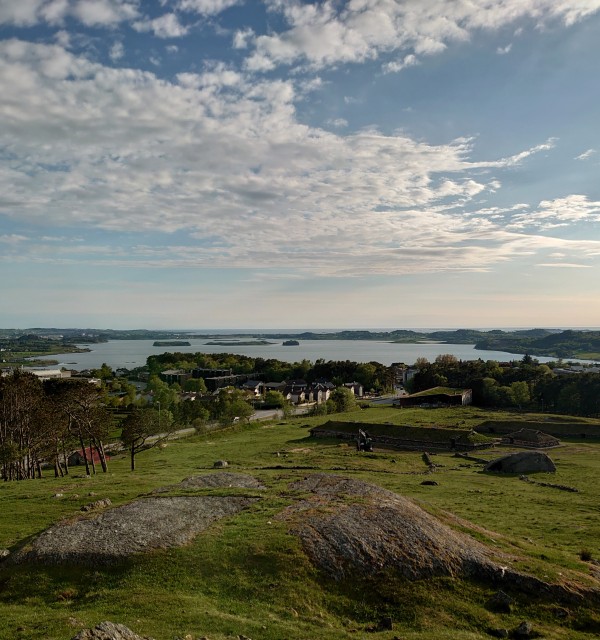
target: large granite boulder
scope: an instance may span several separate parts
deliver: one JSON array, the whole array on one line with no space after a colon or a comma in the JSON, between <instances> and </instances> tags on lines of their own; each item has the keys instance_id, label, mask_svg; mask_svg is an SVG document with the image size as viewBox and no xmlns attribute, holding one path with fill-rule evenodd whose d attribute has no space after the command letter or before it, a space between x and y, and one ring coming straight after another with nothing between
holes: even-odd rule
<instances>
[{"instance_id":1,"label":"large granite boulder","mask_svg":"<svg viewBox=\"0 0 600 640\"><path fill-rule=\"evenodd\" d=\"M515 474L519 474L539 472L555 472L556 468L555 463L545 453L537 451L527 451L510 454L491 461L484 467L484 471L491 472Z\"/></svg>"},{"instance_id":2,"label":"large granite boulder","mask_svg":"<svg viewBox=\"0 0 600 640\"><path fill-rule=\"evenodd\" d=\"M309 498L287 508L281 516L292 522L292 532L299 537L304 551L316 565L337 580L352 576L372 576L391 570L409 579L420 579L443 575L460 576L500 576L502 571L492 558L489 549L469 536L454 530L424 510L411 500L366 482L327 474L315 474L292 484L291 489L312 493Z\"/></svg>"}]
</instances>

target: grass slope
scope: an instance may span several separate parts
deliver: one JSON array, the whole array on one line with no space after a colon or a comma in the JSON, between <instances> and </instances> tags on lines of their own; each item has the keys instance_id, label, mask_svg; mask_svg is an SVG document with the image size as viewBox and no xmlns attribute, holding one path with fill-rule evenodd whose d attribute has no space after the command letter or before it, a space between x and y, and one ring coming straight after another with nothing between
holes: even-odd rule
<instances>
[{"instance_id":1,"label":"grass slope","mask_svg":"<svg viewBox=\"0 0 600 640\"><path fill-rule=\"evenodd\" d=\"M141 453L137 472L129 473L127 456L112 459L109 472L88 479L76 468L68 478L6 483L1 486L0 548L12 548L61 518L76 516L81 505L101 497L109 497L116 506L151 490L212 469L214 460L229 459L232 470L249 473L269 487L267 492L237 489L234 494L264 496L252 509L218 523L183 548L136 557L115 570L0 566L0 639L68 640L81 628L108 618L160 640L186 636L223 640L243 634L256 640L360 638L386 614L395 620L394 631L368 633L370 638L391 640L395 634L407 639L485 639L487 627L515 628L523 619L532 620L545 639L589 639L600 633L600 618L592 607L562 607L518 596L513 614L493 614L484 605L494 589L481 585L447 579L407 584L392 576L373 584L331 582L312 567L277 515L295 496L288 484L315 469L367 480L417 500L427 510L492 547L516 556L513 566L550 580L589 581L590 565L579 558L583 548L600 557L597 488L600 484L600 443L573 441L550 453L559 467L556 474L536 474L536 480L578 487L579 493L569 493L507 477L482 474L478 465L443 454L435 455L437 487L420 485L427 470L419 453L393 451L359 455L350 445L307 438L308 428L325 419L304 418L287 423L260 425L177 441L164 448ZM490 418L490 414L470 408L420 410L369 409L336 418L384 423L402 417L402 423L467 427Z\"/></svg>"}]
</instances>

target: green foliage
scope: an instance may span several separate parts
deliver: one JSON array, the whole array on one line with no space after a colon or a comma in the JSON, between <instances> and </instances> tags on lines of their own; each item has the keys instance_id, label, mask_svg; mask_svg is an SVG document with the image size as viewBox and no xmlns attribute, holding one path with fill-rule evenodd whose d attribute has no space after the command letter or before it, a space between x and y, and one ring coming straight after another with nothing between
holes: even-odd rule
<instances>
[{"instance_id":1,"label":"green foliage","mask_svg":"<svg viewBox=\"0 0 600 640\"><path fill-rule=\"evenodd\" d=\"M105 363L103 363L100 369L94 369L92 372L93 376L99 378L104 381L112 379L114 377L114 373L111 367Z\"/></svg>"},{"instance_id":2,"label":"green foliage","mask_svg":"<svg viewBox=\"0 0 600 640\"><path fill-rule=\"evenodd\" d=\"M247 421L253 413L253 408L247 401L243 392L236 389L228 388L221 390L216 401L211 406L211 417L217 420L222 424L227 425L232 424L235 420Z\"/></svg>"},{"instance_id":3,"label":"green foliage","mask_svg":"<svg viewBox=\"0 0 600 640\"><path fill-rule=\"evenodd\" d=\"M210 418L210 412L206 405L201 400L188 400L181 402L174 407L174 415L178 424L183 426L191 424L198 426L205 423Z\"/></svg>"},{"instance_id":4,"label":"green foliage","mask_svg":"<svg viewBox=\"0 0 600 640\"><path fill-rule=\"evenodd\" d=\"M153 393L153 400L154 404L160 405L161 408L170 409L179 402L180 397L176 389L170 387L167 383L163 381L157 376L152 376L149 380L147 388Z\"/></svg>"},{"instance_id":5,"label":"green foliage","mask_svg":"<svg viewBox=\"0 0 600 640\"><path fill-rule=\"evenodd\" d=\"M282 408L288 404L286 399L283 394L279 391L270 390L265 394L264 403L267 407Z\"/></svg>"},{"instance_id":6,"label":"green foliage","mask_svg":"<svg viewBox=\"0 0 600 640\"><path fill-rule=\"evenodd\" d=\"M147 361L150 374L154 376L164 370L171 368L189 369L194 368L231 369L234 374L259 374L262 379L275 382L293 379L301 379L311 382L322 378L342 384L345 382L358 381L367 389L381 391L393 388L394 376L393 369L377 362L361 363L349 361L326 361L320 358L313 364L305 359L300 362L290 363L274 359L252 358L247 356L227 353L219 354L189 353L167 353L148 357Z\"/></svg>"},{"instance_id":7,"label":"green foliage","mask_svg":"<svg viewBox=\"0 0 600 640\"><path fill-rule=\"evenodd\" d=\"M203 378L191 378L186 380L184 384L184 391L198 393L203 394L207 393L207 388L205 382Z\"/></svg>"},{"instance_id":8,"label":"green foliage","mask_svg":"<svg viewBox=\"0 0 600 640\"><path fill-rule=\"evenodd\" d=\"M135 470L135 456L138 452L152 447L164 441L173 428L173 416L169 410L157 410L152 409L136 409L126 417L122 424L121 441L130 450L131 470Z\"/></svg>"},{"instance_id":9,"label":"green foliage","mask_svg":"<svg viewBox=\"0 0 600 640\"><path fill-rule=\"evenodd\" d=\"M350 389L343 387L338 387L331 393L330 397L327 401L327 409L328 413L338 413L351 411L357 408L356 400L354 395Z\"/></svg>"},{"instance_id":10,"label":"green foliage","mask_svg":"<svg viewBox=\"0 0 600 640\"><path fill-rule=\"evenodd\" d=\"M520 408L529 403L530 399L530 395L529 388L527 382L523 381L514 381L510 386L512 396L516 405Z\"/></svg>"},{"instance_id":11,"label":"green foliage","mask_svg":"<svg viewBox=\"0 0 600 640\"><path fill-rule=\"evenodd\" d=\"M0 446L3 452L0 476L5 480L18 480L41 477L41 463L48 462L54 464L55 475L66 475L65 452L76 443L81 448L92 445L98 450L103 471L108 470L103 452L103 441L108 437L113 425L112 417L105 407L105 396L103 390L88 382L58 379L43 383L33 374L16 371L10 375L0 378Z\"/></svg>"}]
</instances>

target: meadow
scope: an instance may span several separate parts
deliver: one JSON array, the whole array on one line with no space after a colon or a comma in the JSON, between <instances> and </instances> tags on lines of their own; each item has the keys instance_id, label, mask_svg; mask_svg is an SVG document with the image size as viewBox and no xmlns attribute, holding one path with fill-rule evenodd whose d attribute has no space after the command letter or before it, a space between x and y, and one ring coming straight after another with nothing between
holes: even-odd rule
<instances>
[{"instance_id":1,"label":"meadow","mask_svg":"<svg viewBox=\"0 0 600 640\"><path fill-rule=\"evenodd\" d=\"M600 617L592 603L575 607L518 595L511 614L493 613L485 605L495 588L470 581L446 578L409 583L389 574L375 583L361 580L333 582L312 566L278 514L296 497L288 484L308 474L323 471L366 480L413 499L431 513L500 552L514 556L513 567L552 582L592 584L590 559L600 559L599 538L600 441L571 439L549 452L557 466L556 474L534 474L534 480L578 488L576 493L524 482L517 477L483 474L479 464L444 453L435 454L436 471L430 476L420 453L376 449L373 453L358 453L352 444L310 438L307 429L327 419L301 417L284 422L246 425L169 442L168 446L139 454L137 471L130 473L127 455L117 455L109 462L109 473L86 477L81 468L72 468L69 477L5 483L1 486L0 548L14 549L60 519L78 516L82 505L107 496L115 506L190 476L213 472L215 460L228 460L229 470L253 475L267 487L266 491L236 489L225 492L260 497L251 509L215 524L185 547L141 555L113 568L52 567L0 564L0 639L69 640L81 629L105 620L123 623L136 632L160 640L180 638L223 640L242 634L254 640L371 638L380 639L489 639L488 628L513 628L528 619L545 639L589 639L600 635ZM334 417L349 420L430 426L473 427L486 420L532 420L532 414L488 412L468 407L449 409L367 409ZM375 631L383 615L394 620L394 631ZM503 446L476 454L489 459L510 451ZM423 478L434 479L438 486L422 486ZM220 495L225 489L195 491Z\"/></svg>"}]
</instances>

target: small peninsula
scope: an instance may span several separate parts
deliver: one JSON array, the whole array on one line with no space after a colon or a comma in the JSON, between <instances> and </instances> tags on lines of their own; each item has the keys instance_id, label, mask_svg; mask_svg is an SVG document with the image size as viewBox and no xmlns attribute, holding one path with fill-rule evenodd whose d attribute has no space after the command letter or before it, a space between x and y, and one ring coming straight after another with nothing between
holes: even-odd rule
<instances>
[{"instance_id":1,"label":"small peninsula","mask_svg":"<svg viewBox=\"0 0 600 640\"><path fill-rule=\"evenodd\" d=\"M183 346L191 346L191 343L189 341L175 340L166 340L162 341L158 340L153 342L153 347L160 347Z\"/></svg>"}]
</instances>

